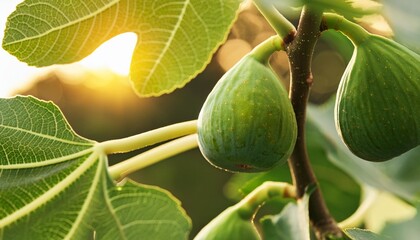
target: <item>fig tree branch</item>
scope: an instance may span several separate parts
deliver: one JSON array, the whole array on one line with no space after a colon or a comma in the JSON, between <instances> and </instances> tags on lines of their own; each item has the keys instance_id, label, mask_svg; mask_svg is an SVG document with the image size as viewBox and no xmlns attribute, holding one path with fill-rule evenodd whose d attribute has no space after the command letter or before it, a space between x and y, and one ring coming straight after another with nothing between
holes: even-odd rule
<instances>
[{"instance_id":1,"label":"fig tree branch","mask_svg":"<svg viewBox=\"0 0 420 240\"><path fill-rule=\"evenodd\" d=\"M304 195L306 187L311 184L319 185L309 161L305 139L305 131L306 111L309 94L313 79L311 71L311 62L315 45L320 35L320 26L322 18L322 11L311 8L307 5L303 7L296 35L292 42L288 45L287 50L289 58L291 75L290 98L295 112L298 129L297 141L289 162L293 180L299 198ZM309 216L313 227L318 239L326 239L330 236L341 237L343 234L335 221L330 214L320 190L318 187L311 196L309 202Z\"/></svg>"}]
</instances>

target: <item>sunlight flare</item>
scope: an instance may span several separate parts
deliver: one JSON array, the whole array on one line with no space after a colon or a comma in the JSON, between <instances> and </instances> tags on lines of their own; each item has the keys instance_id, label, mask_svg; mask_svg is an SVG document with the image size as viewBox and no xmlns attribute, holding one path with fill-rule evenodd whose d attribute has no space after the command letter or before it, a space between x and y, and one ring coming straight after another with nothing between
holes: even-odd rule
<instances>
[{"instance_id":1,"label":"sunlight flare","mask_svg":"<svg viewBox=\"0 0 420 240\"><path fill-rule=\"evenodd\" d=\"M131 59L137 39L136 34L132 33L124 33L113 38L104 43L91 54L79 62L78 63L90 69L94 69L107 68L118 74L123 75L127 75L129 74Z\"/></svg>"}]
</instances>

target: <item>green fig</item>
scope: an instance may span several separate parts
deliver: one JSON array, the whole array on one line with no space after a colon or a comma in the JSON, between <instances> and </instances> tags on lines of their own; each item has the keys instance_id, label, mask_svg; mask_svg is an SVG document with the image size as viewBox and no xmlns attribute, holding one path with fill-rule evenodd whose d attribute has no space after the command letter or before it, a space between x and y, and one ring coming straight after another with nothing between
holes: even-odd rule
<instances>
[{"instance_id":1,"label":"green fig","mask_svg":"<svg viewBox=\"0 0 420 240\"><path fill-rule=\"evenodd\" d=\"M251 219L246 215L242 217L241 211L239 207L235 205L236 206L229 207L214 219L200 231L194 239L195 240L233 240L237 239L244 240L260 240L261 238Z\"/></svg>"},{"instance_id":2,"label":"green fig","mask_svg":"<svg viewBox=\"0 0 420 240\"><path fill-rule=\"evenodd\" d=\"M207 98L199 114L197 128L198 132L199 148L206 159L213 165L224 170L236 172L251 172L266 171L287 160L290 155L296 140L297 128L294 113L286 91L277 77L267 63L262 63L251 54L242 59L221 78Z\"/></svg>"},{"instance_id":3,"label":"green fig","mask_svg":"<svg viewBox=\"0 0 420 240\"><path fill-rule=\"evenodd\" d=\"M362 37L354 41L355 49L351 60L342 77L336 100L335 116L337 129L346 145L357 156L368 161L385 161L396 157L420 144L420 56L407 48L391 40L379 36L366 33L362 34L358 33Z\"/></svg>"}]
</instances>

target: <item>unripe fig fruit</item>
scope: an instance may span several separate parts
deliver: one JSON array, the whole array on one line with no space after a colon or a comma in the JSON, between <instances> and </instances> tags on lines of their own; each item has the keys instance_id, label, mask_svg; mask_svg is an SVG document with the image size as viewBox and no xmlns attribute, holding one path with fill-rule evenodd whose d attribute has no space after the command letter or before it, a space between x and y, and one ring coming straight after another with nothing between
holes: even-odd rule
<instances>
[{"instance_id":1,"label":"unripe fig fruit","mask_svg":"<svg viewBox=\"0 0 420 240\"><path fill-rule=\"evenodd\" d=\"M222 169L235 172L252 172L265 171L272 168L278 164L285 162L291 153L296 140L297 128L294 113L286 91L276 75L268 65L256 60L253 55L249 54L242 59L221 78L207 98L198 117L198 137L200 150L206 159L215 166Z\"/></svg>"},{"instance_id":2,"label":"unripe fig fruit","mask_svg":"<svg viewBox=\"0 0 420 240\"><path fill-rule=\"evenodd\" d=\"M420 56L395 42L379 36L367 34L363 40L355 42L355 49L352 58L343 75L338 91L335 112L336 126L344 142L354 154L363 159L371 161L384 161L396 157L420 144Z\"/></svg>"},{"instance_id":3,"label":"unripe fig fruit","mask_svg":"<svg viewBox=\"0 0 420 240\"><path fill-rule=\"evenodd\" d=\"M233 240L237 239L244 240L260 240L261 238L258 232L253 224L251 219L248 218L248 216L241 216L241 211L237 206L233 206L228 208L219 215L203 228L193 240Z\"/></svg>"}]
</instances>

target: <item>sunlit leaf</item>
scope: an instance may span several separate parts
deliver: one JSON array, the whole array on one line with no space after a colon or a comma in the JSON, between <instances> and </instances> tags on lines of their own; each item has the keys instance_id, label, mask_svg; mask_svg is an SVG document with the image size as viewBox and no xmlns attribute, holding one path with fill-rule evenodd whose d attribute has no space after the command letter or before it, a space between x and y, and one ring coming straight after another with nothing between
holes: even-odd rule
<instances>
[{"instance_id":1,"label":"sunlit leaf","mask_svg":"<svg viewBox=\"0 0 420 240\"><path fill-rule=\"evenodd\" d=\"M416 214L416 208L408 203L390 193L386 192L380 192L375 198L374 203L370 206L368 210L365 214L363 221L366 228L375 232L380 232L384 229L385 225L389 222L399 222L406 221L413 218Z\"/></svg>"},{"instance_id":2,"label":"sunlit leaf","mask_svg":"<svg viewBox=\"0 0 420 240\"><path fill-rule=\"evenodd\" d=\"M310 240L309 217L308 203L309 201L309 194L305 194L303 198L298 200L297 203L288 203L281 213L275 216L267 216L261 219L262 232L265 239L270 240Z\"/></svg>"},{"instance_id":3,"label":"sunlit leaf","mask_svg":"<svg viewBox=\"0 0 420 240\"><path fill-rule=\"evenodd\" d=\"M336 0L332 1L328 0L285 0L281 1L273 0L265 0L272 4L279 10L283 12L289 12L293 9L297 9L305 5L311 5L312 8L317 8L323 11L334 12L344 16L350 19L359 18L366 15L374 14L379 13L382 8L381 4L374 0Z\"/></svg>"},{"instance_id":4,"label":"sunlit leaf","mask_svg":"<svg viewBox=\"0 0 420 240\"><path fill-rule=\"evenodd\" d=\"M189 220L175 199L167 193L156 188L138 185L130 182L122 186L115 186L107 174L107 156L96 148L95 142L83 138L74 133L56 106L50 102L44 102L31 97L18 97L0 100L0 239L92 239L94 234L102 239L154 239L152 235L170 239L186 239L190 228Z\"/></svg>"},{"instance_id":5,"label":"sunlit leaf","mask_svg":"<svg viewBox=\"0 0 420 240\"><path fill-rule=\"evenodd\" d=\"M388 20L381 14L371 14L373 15L368 15L357 19L356 23L357 22L365 27L371 32L391 39L394 34L393 30L389 24Z\"/></svg>"},{"instance_id":6,"label":"sunlit leaf","mask_svg":"<svg viewBox=\"0 0 420 240\"><path fill-rule=\"evenodd\" d=\"M159 239L187 239L191 225L190 221L183 210L179 207L179 201L174 198L170 193L157 187L143 185L130 181L122 186L116 186L109 180L106 189L104 184L104 193L103 199L95 215L97 218L94 223L97 239L148 239L152 240Z\"/></svg>"},{"instance_id":7,"label":"sunlit leaf","mask_svg":"<svg viewBox=\"0 0 420 240\"><path fill-rule=\"evenodd\" d=\"M324 137L324 146L328 153L328 157L332 162L359 182L364 183L378 189L390 192L411 202L420 201L420 178L418 174L420 167L418 160L420 157L420 146L417 147L406 153L386 162L376 163L364 160L357 157L346 147L340 138L335 128L333 113L335 100L331 99L328 103L318 107L314 106L310 106L308 110L308 120L314 124Z\"/></svg>"},{"instance_id":8,"label":"sunlit leaf","mask_svg":"<svg viewBox=\"0 0 420 240\"><path fill-rule=\"evenodd\" d=\"M395 223L388 223L385 227L381 234L385 236L389 236L391 240L392 239L406 240L410 240L418 236L420 236L420 228L419 230L420 222L420 208L418 205L417 209L417 213L415 217L406 221L399 222Z\"/></svg>"},{"instance_id":9,"label":"sunlit leaf","mask_svg":"<svg viewBox=\"0 0 420 240\"><path fill-rule=\"evenodd\" d=\"M376 14L380 12L382 5L376 1L370 0L337 0L333 1L327 0L302 0L304 4L309 4L314 7L316 7L325 11L331 11L337 13L346 17L350 19L359 18L367 15Z\"/></svg>"},{"instance_id":10,"label":"sunlit leaf","mask_svg":"<svg viewBox=\"0 0 420 240\"><path fill-rule=\"evenodd\" d=\"M15 56L20 60L34 66L46 66L54 64L70 63L82 59L94 51L100 44L117 35L126 32L133 32L138 35L138 39L131 62L130 76L137 93L142 96L157 95L170 92L177 88L182 87L203 69L210 60L212 54L224 40L235 17L241 0L219 0L215 1L185 0L160 1L150 0L77 0L69 2L54 0L26 0L9 16L2 47Z\"/></svg>"},{"instance_id":11,"label":"sunlit leaf","mask_svg":"<svg viewBox=\"0 0 420 240\"><path fill-rule=\"evenodd\" d=\"M386 238L382 236L380 236L374 233L364 229L359 229L355 228L353 229L346 229L345 231L350 239L353 240L391 240L388 238Z\"/></svg>"}]
</instances>

